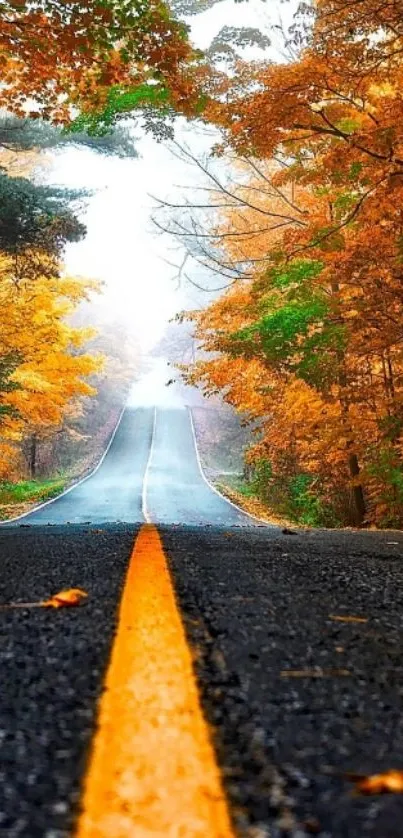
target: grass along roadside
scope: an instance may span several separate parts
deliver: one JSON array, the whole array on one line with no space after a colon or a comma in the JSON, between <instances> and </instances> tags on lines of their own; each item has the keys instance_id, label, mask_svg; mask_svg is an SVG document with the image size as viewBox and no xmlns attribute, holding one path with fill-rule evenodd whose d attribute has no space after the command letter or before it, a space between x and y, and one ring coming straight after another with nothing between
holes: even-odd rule
<instances>
[{"instance_id":1,"label":"grass along roadside","mask_svg":"<svg viewBox=\"0 0 403 838\"><path fill-rule=\"evenodd\" d=\"M39 504L51 499L64 491L68 484L68 478L64 476L59 476L54 478L39 480L24 480L14 483L7 481L0 481L0 520L5 520L28 511L33 506Z\"/></svg>"}]
</instances>

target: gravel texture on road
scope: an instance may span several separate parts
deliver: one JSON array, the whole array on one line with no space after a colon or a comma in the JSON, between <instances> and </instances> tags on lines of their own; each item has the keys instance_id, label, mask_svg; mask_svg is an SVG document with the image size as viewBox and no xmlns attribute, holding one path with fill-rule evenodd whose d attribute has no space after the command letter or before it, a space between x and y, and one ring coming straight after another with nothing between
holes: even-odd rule
<instances>
[{"instance_id":1,"label":"gravel texture on road","mask_svg":"<svg viewBox=\"0 0 403 838\"><path fill-rule=\"evenodd\" d=\"M403 533L375 533L303 531L284 535L281 530L164 529L162 534L189 640L192 646L205 712L211 725L238 834L252 838L313 835L334 838L403 838L403 795L354 796L353 785L347 774L372 774L392 768L403 769L403 656ZM361 617L368 622L339 622L331 616Z\"/></svg>"},{"instance_id":2,"label":"gravel texture on road","mask_svg":"<svg viewBox=\"0 0 403 838\"><path fill-rule=\"evenodd\" d=\"M119 526L101 528L80 526L4 528L0 530L0 603L40 601L64 588L79 587L88 591L88 598L82 606L75 608L0 609L0 666L1 676L0 705L0 834L12 838L65 838L70 835L80 795L80 784L95 723L96 702L102 690L102 681L109 655L124 576L137 528Z\"/></svg>"},{"instance_id":3,"label":"gravel texture on road","mask_svg":"<svg viewBox=\"0 0 403 838\"><path fill-rule=\"evenodd\" d=\"M275 528L169 527L159 527L170 565L178 601L193 653L205 713L211 728L238 835L244 838L274 838L316 835L327 838L403 838L403 795L354 796L348 774L371 774L391 768L403 769L402 665L403 615L403 533L301 532L291 534ZM0 529L1 602L39 601L66 587L82 587L90 595L83 606L69 609L0 609L0 656L2 680L0 700L0 833L8 838L71 838L80 801L80 787L95 726L96 707L114 635L118 604L137 528L123 525L48 527L24 526ZM331 616L362 618L365 622L339 622Z\"/></svg>"}]
</instances>

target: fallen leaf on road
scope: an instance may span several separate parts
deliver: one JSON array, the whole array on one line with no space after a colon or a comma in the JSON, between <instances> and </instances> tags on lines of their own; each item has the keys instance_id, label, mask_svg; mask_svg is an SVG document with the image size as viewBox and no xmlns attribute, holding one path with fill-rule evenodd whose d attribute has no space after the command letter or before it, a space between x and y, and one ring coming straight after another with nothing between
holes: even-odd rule
<instances>
[{"instance_id":1,"label":"fallen leaf on road","mask_svg":"<svg viewBox=\"0 0 403 838\"><path fill-rule=\"evenodd\" d=\"M83 590L78 588L73 588L71 589L63 590L53 596L48 600L42 602L41 605L45 607L51 607L58 608L68 606L75 606L80 604L81 600L88 597L88 593Z\"/></svg>"},{"instance_id":2,"label":"fallen leaf on road","mask_svg":"<svg viewBox=\"0 0 403 838\"><path fill-rule=\"evenodd\" d=\"M342 616L334 615L329 615L329 619L336 621L350 623L368 623L368 618L354 616L340 615Z\"/></svg>"},{"instance_id":3,"label":"fallen leaf on road","mask_svg":"<svg viewBox=\"0 0 403 838\"><path fill-rule=\"evenodd\" d=\"M88 595L84 590L77 588L63 590L44 601L30 602L19 602L0 605L1 609L27 608L44 607L51 607L55 608L76 606L80 604L81 600L87 597Z\"/></svg>"},{"instance_id":4,"label":"fallen leaf on road","mask_svg":"<svg viewBox=\"0 0 403 838\"><path fill-rule=\"evenodd\" d=\"M310 677L316 678L331 677L347 676L351 675L351 672L345 669L332 669L328 670L314 669L308 669L304 670L284 670L280 672L281 677L291 677L295 678Z\"/></svg>"},{"instance_id":5,"label":"fallen leaf on road","mask_svg":"<svg viewBox=\"0 0 403 838\"><path fill-rule=\"evenodd\" d=\"M348 779L352 779L355 784L355 790L364 794L372 795L384 793L403 793L403 771L392 769L384 773L367 776L353 775L346 775Z\"/></svg>"}]
</instances>

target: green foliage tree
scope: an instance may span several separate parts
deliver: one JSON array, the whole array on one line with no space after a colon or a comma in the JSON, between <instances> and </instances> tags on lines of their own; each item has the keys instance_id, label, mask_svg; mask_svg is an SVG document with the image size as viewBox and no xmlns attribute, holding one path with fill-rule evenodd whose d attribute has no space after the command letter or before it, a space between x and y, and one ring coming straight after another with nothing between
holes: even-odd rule
<instances>
[{"instance_id":1,"label":"green foliage tree","mask_svg":"<svg viewBox=\"0 0 403 838\"><path fill-rule=\"evenodd\" d=\"M87 133L71 133L58 126L44 120L38 119L23 118L4 112L0 116L0 148L10 151L25 152L33 149L43 151L75 146L89 149L103 155L111 155L121 158L129 158L133 159L138 157L134 139L130 127L121 125L115 126L114 130L102 136L97 135L92 136Z\"/></svg>"},{"instance_id":2,"label":"green foliage tree","mask_svg":"<svg viewBox=\"0 0 403 838\"><path fill-rule=\"evenodd\" d=\"M71 207L72 202L82 198L84 193L55 187L38 185L23 177L11 177L4 172L0 172L0 249L3 253L13 257L16 281L35 277L38 273L54 275L58 273L58 260L67 242L78 242L85 234L85 226L79 221Z\"/></svg>"}]
</instances>

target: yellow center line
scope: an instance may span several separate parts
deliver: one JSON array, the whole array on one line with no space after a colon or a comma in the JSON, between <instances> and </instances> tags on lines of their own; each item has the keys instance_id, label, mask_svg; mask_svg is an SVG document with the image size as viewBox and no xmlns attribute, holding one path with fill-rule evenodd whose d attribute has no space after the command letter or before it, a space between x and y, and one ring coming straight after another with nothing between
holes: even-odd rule
<instances>
[{"instance_id":1,"label":"yellow center line","mask_svg":"<svg viewBox=\"0 0 403 838\"><path fill-rule=\"evenodd\" d=\"M159 536L155 526L145 525L141 529L132 553L120 609L118 628L99 711L98 724L84 790L81 813L76 834L77 838L207 838L234 838L227 806L206 723L201 710L189 651L174 595L169 572Z\"/></svg>"}]
</instances>

